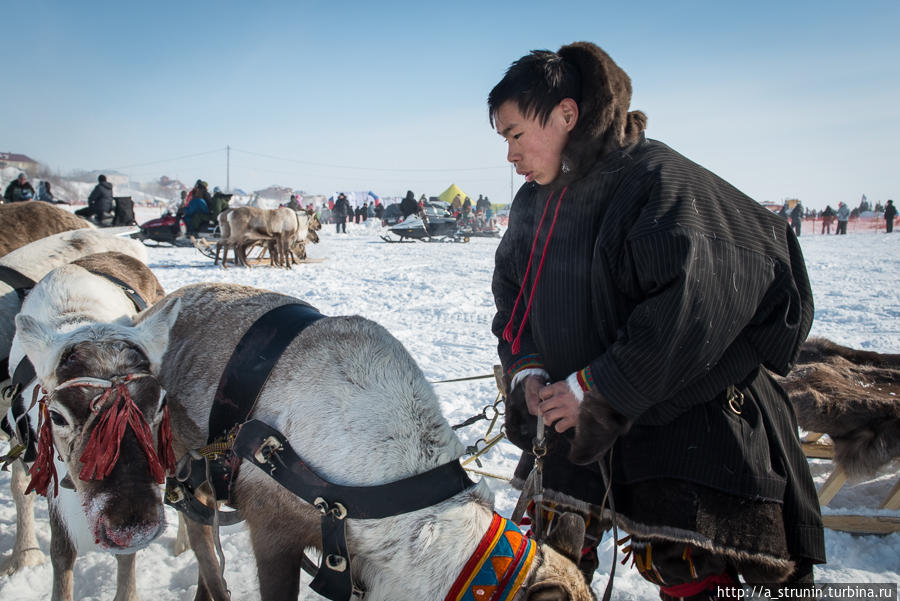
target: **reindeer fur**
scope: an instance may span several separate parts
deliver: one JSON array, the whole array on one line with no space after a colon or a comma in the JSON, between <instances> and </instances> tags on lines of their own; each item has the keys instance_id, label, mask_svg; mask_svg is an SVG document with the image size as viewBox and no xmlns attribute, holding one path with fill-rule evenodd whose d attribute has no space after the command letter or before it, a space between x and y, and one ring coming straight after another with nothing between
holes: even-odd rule
<instances>
[{"instance_id":1,"label":"reindeer fur","mask_svg":"<svg viewBox=\"0 0 900 601\"><path fill-rule=\"evenodd\" d=\"M16 203L0 204L0 258L10 252L37 240L61 232L80 229L94 229L94 225L66 210L45 202L22 202Z\"/></svg>"},{"instance_id":2,"label":"reindeer fur","mask_svg":"<svg viewBox=\"0 0 900 601\"><path fill-rule=\"evenodd\" d=\"M851 477L860 478L873 475L878 469L900 455L900 354L883 354L843 347L825 339L809 339L803 346L794 370L781 381L796 410L799 424L806 430L828 434L834 442L835 460Z\"/></svg>"},{"instance_id":3,"label":"reindeer fur","mask_svg":"<svg viewBox=\"0 0 900 601\"><path fill-rule=\"evenodd\" d=\"M146 247L137 240L111 235L108 231L92 229L84 229L64 232L40 239L9 253L0 259L0 264L14 269L36 282L54 268L90 254L113 251L128 255L143 262L147 260ZM12 340L15 332L14 318L22 306L18 296L6 283L0 282L0 359L8 357ZM9 407L0 407L0 411L5 412ZM0 380L5 379L6 374L0 374ZM120 278L127 282L129 278Z\"/></svg>"},{"instance_id":4,"label":"reindeer fur","mask_svg":"<svg viewBox=\"0 0 900 601\"><path fill-rule=\"evenodd\" d=\"M281 430L301 457L322 477L337 484L364 486L382 484L418 474L459 457L465 450L441 413L436 396L411 356L396 339L374 322L355 316L324 318L309 326L288 346L271 373L251 416ZM367 589L366 601L438 599L445 595L492 520L492 495L484 482L433 507L380 520L347 520L347 536L355 579ZM284 295L236 285L198 284L181 288L138 318L138 325L162 319L181 308L172 327L159 378L169 395L176 456L206 444L208 416L222 371L240 337L258 317L276 306L299 301ZM257 562L262 601L297 599L301 549L320 546L319 513L250 464L243 464L234 491L234 499L247 521ZM542 546L527 582L543 588L539 599L590 601L591 595L576 565L548 546ZM193 524L188 528L201 568L197 599L226 600L215 570L216 563L208 530ZM582 521L569 546L580 548L584 527Z\"/></svg>"}]
</instances>

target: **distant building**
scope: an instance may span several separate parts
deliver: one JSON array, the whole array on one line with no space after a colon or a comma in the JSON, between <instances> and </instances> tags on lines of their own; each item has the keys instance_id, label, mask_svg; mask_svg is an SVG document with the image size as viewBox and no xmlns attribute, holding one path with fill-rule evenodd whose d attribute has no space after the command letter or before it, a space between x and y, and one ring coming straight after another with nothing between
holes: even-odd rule
<instances>
[{"instance_id":1,"label":"distant building","mask_svg":"<svg viewBox=\"0 0 900 601\"><path fill-rule=\"evenodd\" d=\"M27 172L36 171L39 165L38 162L25 155L12 153L0 152L0 167L13 167L22 171Z\"/></svg>"}]
</instances>

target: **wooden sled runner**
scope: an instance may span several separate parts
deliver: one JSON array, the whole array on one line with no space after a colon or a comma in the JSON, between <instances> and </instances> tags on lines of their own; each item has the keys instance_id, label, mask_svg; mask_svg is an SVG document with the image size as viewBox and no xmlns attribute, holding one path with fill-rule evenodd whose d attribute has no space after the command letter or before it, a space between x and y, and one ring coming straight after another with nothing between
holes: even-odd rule
<instances>
[{"instance_id":1,"label":"wooden sled runner","mask_svg":"<svg viewBox=\"0 0 900 601\"><path fill-rule=\"evenodd\" d=\"M247 251L247 259L250 266L267 265L271 263L267 246L263 242L259 242L251 246ZM203 237L197 237L191 236L190 240L194 247L205 256L211 259L216 259L216 247L217 239L211 239ZM295 263L304 264L311 264L325 262L325 258L307 258L303 259L297 259ZM228 260L233 263L233 258Z\"/></svg>"}]
</instances>

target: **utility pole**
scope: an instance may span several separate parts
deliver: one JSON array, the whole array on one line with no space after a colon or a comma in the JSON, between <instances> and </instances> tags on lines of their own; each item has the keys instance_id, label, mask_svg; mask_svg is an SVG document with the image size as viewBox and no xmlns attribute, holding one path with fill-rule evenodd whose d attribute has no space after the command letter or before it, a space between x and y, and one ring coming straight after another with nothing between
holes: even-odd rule
<instances>
[{"instance_id":1,"label":"utility pole","mask_svg":"<svg viewBox=\"0 0 900 601\"><path fill-rule=\"evenodd\" d=\"M227 192L231 193L230 182L230 145L226 145L226 188Z\"/></svg>"}]
</instances>

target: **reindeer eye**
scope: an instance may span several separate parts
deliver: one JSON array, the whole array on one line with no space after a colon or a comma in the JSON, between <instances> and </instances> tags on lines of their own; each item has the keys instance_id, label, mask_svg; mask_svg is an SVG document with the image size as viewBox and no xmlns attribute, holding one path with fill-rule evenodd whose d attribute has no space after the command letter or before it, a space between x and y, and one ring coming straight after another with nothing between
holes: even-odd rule
<instances>
[{"instance_id":1,"label":"reindeer eye","mask_svg":"<svg viewBox=\"0 0 900 601\"><path fill-rule=\"evenodd\" d=\"M53 424L61 427L69 425L67 420L63 415L56 411L50 410L49 414L51 420Z\"/></svg>"}]
</instances>

